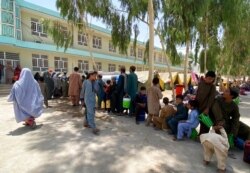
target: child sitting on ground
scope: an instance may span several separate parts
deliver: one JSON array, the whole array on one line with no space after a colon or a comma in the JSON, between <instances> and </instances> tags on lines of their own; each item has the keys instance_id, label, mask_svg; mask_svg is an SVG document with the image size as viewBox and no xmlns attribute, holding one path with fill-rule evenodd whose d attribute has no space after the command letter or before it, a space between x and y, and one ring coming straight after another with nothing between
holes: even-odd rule
<instances>
[{"instance_id":1,"label":"child sitting on ground","mask_svg":"<svg viewBox=\"0 0 250 173\"><path fill-rule=\"evenodd\" d=\"M182 120L187 120L187 116L188 116L186 107L185 106L183 102L183 96L181 95L177 95L176 98L177 110L175 114L166 118L166 124L168 124L168 126L169 126L171 130L170 134L174 135L175 137L177 134L177 132L178 122Z\"/></svg>"},{"instance_id":2,"label":"child sitting on ground","mask_svg":"<svg viewBox=\"0 0 250 173\"><path fill-rule=\"evenodd\" d=\"M187 107L190 111L191 110L188 116L188 120L185 120L179 121L178 125L177 138L178 140L182 140L185 133L186 135L187 133L187 137L190 138L192 131L192 129L194 129L199 125L199 121L198 117L199 113L197 108L198 106L198 102L195 100L189 100L188 105L187 103ZM176 138L173 139L176 140Z\"/></svg>"},{"instance_id":3,"label":"child sitting on ground","mask_svg":"<svg viewBox=\"0 0 250 173\"><path fill-rule=\"evenodd\" d=\"M204 152L204 164L207 165L209 164L214 153L215 153L217 159L218 165L217 163L218 171L220 173L225 173L226 167L226 158L227 160L229 146L228 139L225 129L219 124L215 126L214 126L210 133L200 135L200 139L202 146L203 144Z\"/></svg>"},{"instance_id":4,"label":"child sitting on ground","mask_svg":"<svg viewBox=\"0 0 250 173\"><path fill-rule=\"evenodd\" d=\"M139 124L140 119L139 117L140 115L144 115L145 117L145 112L147 112L147 102L146 89L143 85L140 89L139 93L137 94L136 95L134 103L135 105L135 113L136 119L135 117L136 124Z\"/></svg>"},{"instance_id":5,"label":"child sitting on ground","mask_svg":"<svg viewBox=\"0 0 250 173\"><path fill-rule=\"evenodd\" d=\"M176 113L176 111L171 104L170 106L169 103L169 99L166 97L163 98L163 103L166 105L161 109L160 113L160 117L153 117L153 123L155 127L155 129L167 129L168 127L165 122L165 119L170 116Z\"/></svg>"}]
</instances>

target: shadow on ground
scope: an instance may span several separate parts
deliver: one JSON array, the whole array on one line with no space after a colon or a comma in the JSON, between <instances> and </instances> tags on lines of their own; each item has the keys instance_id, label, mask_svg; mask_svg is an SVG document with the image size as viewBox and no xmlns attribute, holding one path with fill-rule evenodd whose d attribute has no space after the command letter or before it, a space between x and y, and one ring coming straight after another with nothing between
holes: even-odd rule
<instances>
[{"instance_id":1,"label":"shadow on ground","mask_svg":"<svg viewBox=\"0 0 250 173\"><path fill-rule=\"evenodd\" d=\"M101 132L100 136L94 136L89 129L82 127L83 116L81 108L71 107L68 101L61 101L52 104L54 111L49 109L45 112L53 112L53 116L45 117L43 122L44 126L39 133L28 146L27 150L37 150L40 152L54 153L53 156L55 161L52 163L46 163L28 172L38 171L39 172L45 172L49 170L52 172L64 172L68 170L71 172L88 172L92 173L107 172L111 173L114 172L125 173L129 172L158 173L164 172L168 173L207 172L216 172L216 163L215 158L208 167L203 166L202 162L203 158L201 145L195 141L176 142L172 141L172 137L168 135L163 131L155 131L149 127L145 127L144 124L139 125L135 125L134 120L129 118L115 116L103 118L103 113L97 112L97 125L101 128ZM244 170L244 163L239 164L233 163L241 161L242 151L234 150L233 152L237 160L229 158L227 166L227 172L239 172L236 170Z\"/></svg>"},{"instance_id":2,"label":"shadow on ground","mask_svg":"<svg viewBox=\"0 0 250 173\"><path fill-rule=\"evenodd\" d=\"M22 135L33 131L36 130L40 129L43 125L44 124L40 124L34 129L33 129L28 126L26 126L20 127L14 130L9 132L7 135L16 136Z\"/></svg>"},{"instance_id":3,"label":"shadow on ground","mask_svg":"<svg viewBox=\"0 0 250 173\"><path fill-rule=\"evenodd\" d=\"M35 131L25 127L19 127L9 132L8 137L14 140L19 140L18 143L24 143L19 150L23 150L23 155L16 158L12 158L14 164L23 165L28 164L31 166L25 168L22 172L35 173L42 173L46 172L55 173L63 172L86 173L182 173L212 173L216 172L216 162L214 158L210 165L206 167L202 165L203 155L202 146L197 142L189 140L178 142L172 141L172 137L168 135L165 131L156 131L150 127L146 127L144 124L136 125L133 118L110 116L102 112L96 112L97 120L96 118L97 125L101 130L100 136L94 136L89 128L83 128L83 110L79 107L72 107L68 99L58 99L49 101L52 108L45 109L44 115L36 120L39 127ZM236 159L228 158L227 167L227 172L232 173L245 172L249 172L249 166L242 161L242 151L236 149L231 151ZM25 155L27 157L32 156L32 159L24 160ZM9 167L5 166L0 168L5 168L9 171Z\"/></svg>"}]
</instances>

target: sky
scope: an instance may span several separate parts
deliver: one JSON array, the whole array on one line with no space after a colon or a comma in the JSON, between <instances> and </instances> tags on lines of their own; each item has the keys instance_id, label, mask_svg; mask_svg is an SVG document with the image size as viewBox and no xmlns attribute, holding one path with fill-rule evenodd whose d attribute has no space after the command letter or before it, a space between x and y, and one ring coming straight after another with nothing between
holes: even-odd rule
<instances>
[{"instance_id":1,"label":"sky","mask_svg":"<svg viewBox=\"0 0 250 173\"><path fill-rule=\"evenodd\" d=\"M57 11L55 4L56 0L24 0L26 1L52 10ZM140 33L138 37L138 40L145 43L148 39L149 35L149 30L146 24L140 23L139 26ZM89 20L90 22L91 23L104 28L107 28L107 26L100 21L97 20L93 18L92 18ZM161 48L161 45L158 37L156 35L155 37L155 46ZM178 52L179 51L182 52L184 55L185 49L186 48L179 48Z\"/></svg>"}]
</instances>

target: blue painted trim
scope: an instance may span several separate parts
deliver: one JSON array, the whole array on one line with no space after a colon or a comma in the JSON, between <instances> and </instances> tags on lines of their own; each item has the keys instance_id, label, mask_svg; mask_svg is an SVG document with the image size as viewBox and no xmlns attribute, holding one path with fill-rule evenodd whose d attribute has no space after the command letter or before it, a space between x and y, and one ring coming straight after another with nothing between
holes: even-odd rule
<instances>
[{"instance_id":1,"label":"blue painted trim","mask_svg":"<svg viewBox=\"0 0 250 173\"><path fill-rule=\"evenodd\" d=\"M27 2L23 0L16 0L17 4L24 8L29 9L33 11L37 11L37 12L46 14L52 16L62 19L64 19L59 15L61 14L57 12L43 7L33 4L29 2Z\"/></svg>"},{"instance_id":2,"label":"blue painted trim","mask_svg":"<svg viewBox=\"0 0 250 173\"><path fill-rule=\"evenodd\" d=\"M43 44L33 42L17 40L14 38L4 36L0 36L0 46L3 45L5 45L17 47L21 48L30 49L42 51L46 51L53 52L63 53L75 56L75 55L80 56L90 57L90 52L83 50L76 49L72 48L68 48L65 53L64 48L57 48L55 45ZM143 61L131 59L132 58L127 58L114 56L106 54L104 54L93 52L93 56L96 58L102 59L104 60L108 60L120 62L130 63L135 64L142 65L144 64ZM166 68L167 66L163 64L154 64L158 67L161 67ZM172 69L181 70L183 70L183 68L170 66Z\"/></svg>"},{"instance_id":3,"label":"blue painted trim","mask_svg":"<svg viewBox=\"0 0 250 173\"><path fill-rule=\"evenodd\" d=\"M23 0L16 0L17 4L24 8L41 13L51 16L56 17L60 19L65 20L60 14L59 12L48 9L29 2L27 2ZM98 31L111 35L111 30L107 29L104 28L93 24L90 24L90 28L92 28ZM137 40L137 43L140 45L146 46L144 45L147 44L141 41ZM157 47L155 47L156 50L161 51L161 49ZM131 39L131 42L133 42L133 39Z\"/></svg>"}]
</instances>

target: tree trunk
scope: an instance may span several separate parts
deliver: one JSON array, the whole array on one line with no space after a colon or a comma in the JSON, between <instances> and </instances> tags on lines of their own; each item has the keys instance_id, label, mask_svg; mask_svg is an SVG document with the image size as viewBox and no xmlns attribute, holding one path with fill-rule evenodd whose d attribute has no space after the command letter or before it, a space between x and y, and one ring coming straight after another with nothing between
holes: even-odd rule
<instances>
[{"instance_id":1,"label":"tree trunk","mask_svg":"<svg viewBox=\"0 0 250 173\"><path fill-rule=\"evenodd\" d=\"M205 42L204 57L204 73L206 73L207 69L207 43L208 39L207 41L208 37L208 13L207 15L208 11L207 9L206 16L206 23L205 28L206 26L205 31Z\"/></svg>"},{"instance_id":2,"label":"tree trunk","mask_svg":"<svg viewBox=\"0 0 250 173\"><path fill-rule=\"evenodd\" d=\"M166 53L164 44L164 40L160 33L157 31L157 33L160 39L160 41L162 48L163 55L166 60L167 67L171 81L170 79L170 85L172 89L172 99L175 100L175 94L174 81L172 81L173 77L172 79L172 74L170 64L168 63L168 59Z\"/></svg>"},{"instance_id":3,"label":"tree trunk","mask_svg":"<svg viewBox=\"0 0 250 173\"><path fill-rule=\"evenodd\" d=\"M189 50L190 42L189 37L187 37L186 44L186 53L184 63L184 82L185 90L189 89L188 88L187 80L188 66L187 68L188 64Z\"/></svg>"},{"instance_id":4,"label":"tree trunk","mask_svg":"<svg viewBox=\"0 0 250 173\"><path fill-rule=\"evenodd\" d=\"M154 13L153 4L153 0L149 0L148 3L148 8L149 24L149 68L148 83L148 87L151 86L151 82L153 78L154 64L154 56L153 58L154 52L153 53L154 49Z\"/></svg>"},{"instance_id":5,"label":"tree trunk","mask_svg":"<svg viewBox=\"0 0 250 173\"><path fill-rule=\"evenodd\" d=\"M87 41L87 44L88 50L90 54L91 59L93 64L93 70L97 71L98 70L96 65L92 50L91 46L90 48L91 40L89 40L93 37L92 33L95 31L92 31L91 26L88 22L87 14L85 19L86 21L86 25L89 30ZM85 30L87 31L86 27Z\"/></svg>"}]
</instances>

